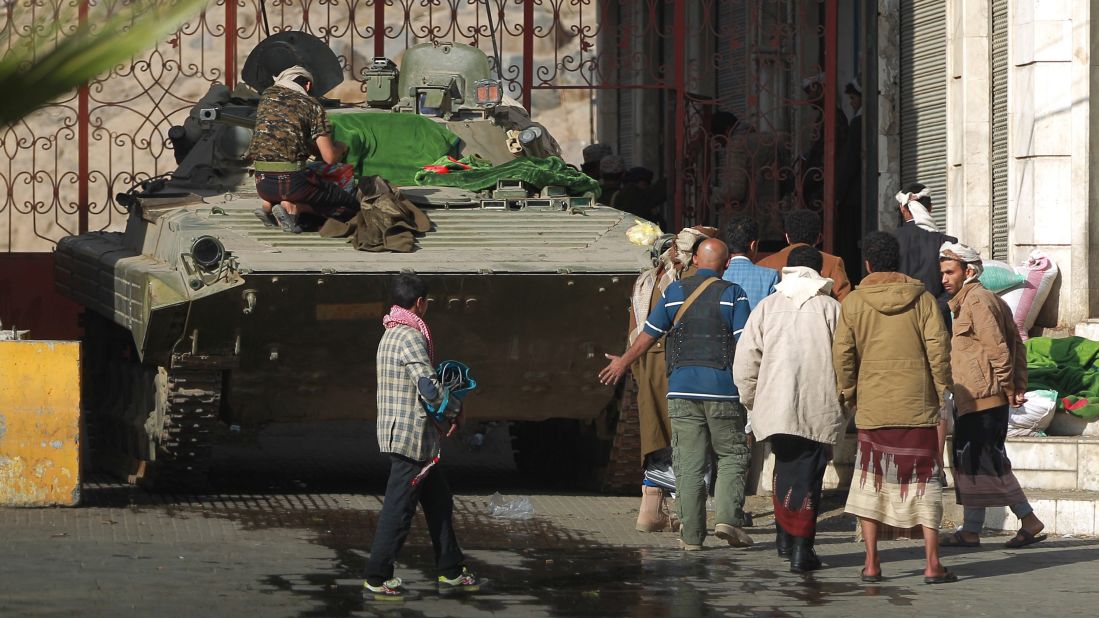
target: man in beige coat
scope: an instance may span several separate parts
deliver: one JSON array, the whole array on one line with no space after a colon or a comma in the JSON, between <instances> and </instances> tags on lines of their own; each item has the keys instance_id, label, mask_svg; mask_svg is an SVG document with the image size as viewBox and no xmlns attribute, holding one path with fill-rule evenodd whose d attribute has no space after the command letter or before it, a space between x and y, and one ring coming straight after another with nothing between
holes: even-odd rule
<instances>
[{"instance_id":1,"label":"man in beige coat","mask_svg":"<svg viewBox=\"0 0 1099 618\"><path fill-rule=\"evenodd\" d=\"M832 281L819 275L823 262L820 251L806 245L793 249L773 294L762 300L750 314L734 355L733 376L758 440L769 440L775 457L773 502L776 521L776 545L780 556L790 558L790 571L800 573L818 569L822 565L813 548L824 474L833 447L846 424L838 396L832 359L832 342L841 304L830 296Z\"/></svg>"},{"instance_id":2,"label":"man in beige coat","mask_svg":"<svg viewBox=\"0 0 1099 618\"><path fill-rule=\"evenodd\" d=\"M868 276L843 302L833 344L833 359L841 398L847 406L855 408L858 443L854 476L845 511L858 516L867 551L861 579L873 583L883 579L877 547L878 535L887 527L922 531L926 552L925 583L934 584L958 581L938 560L938 528L942 518L941 447L938 437L941 403L951 384L947 332L936 301L918 281L896 271L899 266L899 242L886 232L872 232L863 239L863 255Z\"/></svg>"}]
</instances>

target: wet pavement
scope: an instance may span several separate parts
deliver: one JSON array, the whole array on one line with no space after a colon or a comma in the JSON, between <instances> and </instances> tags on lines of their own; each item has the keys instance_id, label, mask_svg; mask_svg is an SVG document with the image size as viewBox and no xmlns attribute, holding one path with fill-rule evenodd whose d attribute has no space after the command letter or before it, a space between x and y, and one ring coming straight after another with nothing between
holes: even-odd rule
<instances>
[{"instance_id":1,"label":"wet pavement","mask_svg":"<svg viewBox=\"0 0 1099 618\"><path fill-rule=\"evenodd\" d=\"M944 551L944 562L962 578L956 585L923 585L921 545L907 540L882 544L884 583L861 584L862 546L853 542L853 521L841 513L842 496L830 495L817 547L827 568L809 575L793 575L773 551L769 498L751 497L748 506L754 513L756 546L743 551L722 546L711 537L704 552L678 551L675 534L640 534L632 530L637 498L601 496L530 484L512 468L499 438L480 450L454 449L443 461L456 492L456 527L471 569L492 581L487 592L459 598L441 598L433 589L432 553L422 517L418 517L396 572L418 596L403 603L364 602L360 581L384 488L384 466L355 432L344 428L331 434L285 429L260 440L220 446L211 492L193 495L152 494L99 478L85 489L86 506L76 509L0 510L0 615L315 616L688 616L947 615L1094 615L1099 601L1099 540L1058 537L1021 551L1002 549L1003 539L986 539L985 548ZM530 496L535 516L526 520L502 520L488 515L488 503L495 490L508 498Z\"/></svg>"}]
</instances>

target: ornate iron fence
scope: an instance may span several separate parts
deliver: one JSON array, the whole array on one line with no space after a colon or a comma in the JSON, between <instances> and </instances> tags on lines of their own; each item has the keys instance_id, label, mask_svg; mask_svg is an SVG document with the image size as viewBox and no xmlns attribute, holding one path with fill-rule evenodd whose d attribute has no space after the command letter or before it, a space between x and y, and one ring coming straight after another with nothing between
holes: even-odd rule
<instances>
[{"instance_id":1,"label":"ornate iron fence","mask_svg":"<svg viewBox=\"0 0 1099 618\"><path fill-rule=\"evenodd\" d=\"M633 134L616 136L617 152L635 151L624 142L645 134L656 168L663 173L676 223L716 223L733 212L748 212L773 223L773 214L794 207L818 207L829 219L837 122L799 88L804 75L823 73L823 101L835 101L834 57L836 0L396 0L213 0L205 11L147 53L0 132L0 145L7 159L0 164L0 252L47 252L60 236L92 230L119 229L125 214L112 197L144 178L172 171L176 163L166 136L215 81L234 86L247 53L269 32L298 28L325 39L340 58L348 79L334 94L345 101L362 95L356 79L374 56L396 57L411 44L435 40L467 42L500 59L498 69L510 95L523 103L566 147L567 158L577 163L580 147L604 133L594 106L602 93L650 92L659 126L631 124ZM36 34L32 23L46 15L66 21L55 36L66 36L81 22L91 23L126 4L126 0L9 0L0 16L1 46ZM815 163L801 156L819 142L821 154ZM737 116L729 131L719 121L727 112ZM634 111L615 108L610 116Z\"/></svg>"}]
</instances>

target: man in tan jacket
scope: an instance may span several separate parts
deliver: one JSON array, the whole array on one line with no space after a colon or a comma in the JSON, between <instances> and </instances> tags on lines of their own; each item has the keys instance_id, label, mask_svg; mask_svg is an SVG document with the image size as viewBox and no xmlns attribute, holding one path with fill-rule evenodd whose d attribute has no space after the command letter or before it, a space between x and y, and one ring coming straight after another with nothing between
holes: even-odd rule
<instances>
[{"instance_id":1,"label":"man in tan jacket","mask_svg":"<svg viewBox=\"0 0 1099 618\"><path fill-rule=\"evenodd\" d=\"M785 236L789 245L778 252L758 261L757 265L779 271L786 266L791 251L800 246L814 246L820 243L822 236L822 224L820 216L814 211L799 209L788 213L784 220ZM823 277L833 279L832 296L842 302L852 287L847 275L842 258L821 251L823 265L820 273Z\"/></svg>"},{"instance_id":2,"label":"man in tan jacket","mask_svg":"<svg viewBox=\"0 0 1099 618\"><path fill-rule=\"evenodd\" d=\"M885 525L897 529L922 529L926 553L925 582L934 585L958 580L938 561L938 528L942 517L941 448L938 436L942 398L951 385L947 334L939 307L920 282L898 272L900 247L895 237L885 232L873 232L862 240L866 270L870 273L842 303L833 346L833 358L841 399L855 411L858 442L855 471L845 511L858 516L867 550L862 581L879 582L883 577L876 543Z\"/></svg>"},{"instance_id":3,"label":"man in tan jacket","mask_svg":"<svg viewBox=\"0 0 1099 618\"><path fill-rule=\"evenodd\" d=\"M960 530L941 540L943 546L978 547L987 506L1009 506L1022 525L1016 536L1007 543L1008 548L1022 547L1043 540L1044 524L1035 515L1011 469L1004 447L1008 429L1009 407L1023 405L1027 381L1026 350L1018 334L1009 309L1003 301L979 282L983 262L979 253L962 244L946 242L940 247L940 267L944 290L952 297L949 302L953 329L951 363L953 376L956 418L952 448L952 461L957 503L964 506L964 521Z\"/></svg>"}]
</instances>

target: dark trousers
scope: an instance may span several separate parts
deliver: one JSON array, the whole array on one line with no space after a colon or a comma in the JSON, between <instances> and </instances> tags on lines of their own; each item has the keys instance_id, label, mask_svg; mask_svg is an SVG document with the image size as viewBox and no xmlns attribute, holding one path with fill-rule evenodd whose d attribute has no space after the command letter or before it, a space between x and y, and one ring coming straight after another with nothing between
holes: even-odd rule
<instances>
[{"instance_id":1,"label":"dark trousers","mask_svg":"<svg viewBox=\"0 0 1099 618\"><path fill-rule=\"evenodd\" d=\"M393 577L395 561L409 534L418 502L423 508L433 546L436 566L440 574L453 578L460 572L464 557L456 539L452 523L453 503L451 491L441 470L436 466L415 488L409 483L422 470L423 464L398 455L390 454L391 468L385 495L366 570L366 579L374 586Z\"/></svg>"},{"instance_id":2,"label":"dark trousers","mask_svg":"<svg viewBox=\"0 0 1099 618\"><path fill-rule=\"evenodd\" d=\"M813 539L815 535L817 516L822 493L823 480L830 454L828 445L797 436L776 433L770 437L772 453L775 457L773 485L773 501L776 523L792 536Z\"/></svg>"},{"instance_id":3,"label":"dark trousers","mask_svg":"<svg viewBox=\"0 0 1099 618\"><path fill-rule=\"evenodd\" d=\"M359 211L360 205L356 196L342 189L335 184L326 180L310 169L297 172L268 172L256 173L255 178L257 192L261 198L273 204L277 204L283 201L307 204L320 216L345 221L349 220Z\"/></svg>"}]
</instances>

